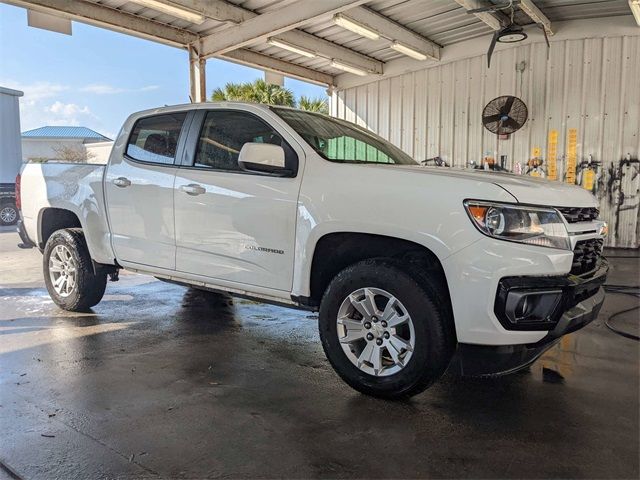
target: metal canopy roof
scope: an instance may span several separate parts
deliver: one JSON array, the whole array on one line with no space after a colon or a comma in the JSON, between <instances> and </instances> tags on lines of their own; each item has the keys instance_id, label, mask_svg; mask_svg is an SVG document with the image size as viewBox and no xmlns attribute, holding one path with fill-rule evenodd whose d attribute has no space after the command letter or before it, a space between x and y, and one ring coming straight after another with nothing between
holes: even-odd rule
<instances>
[{"instance_id":1,"label":"metal canopy roof","mask_svg":"<svg viewBox=\"0 0 640 480\"><path fill-rule=\"evenodd\" d=\"M382 74L387 63L406 56L390 47L393 39L425 53L432 60L438 60L442 47L488 34L504 25L507 18L504 10L470 15L466 10L480 7L508 4L509 0L312 0L160 0L165 4L202 14L205 18L202 23L196 23L141 5L145 1L110 0L0 0L4 2L93 24L136 35L183 48L191 47L200 59L218 57L322 84L333 85L336 76L345 74L344 68L336 68L336 62L355 67L367 74ZM627 0L516 0L515 24L526 25L536 23L545 24L549 33L553 33L552 22L623 15L632 15ZM339 12L352 19L364 19L384 36L374 41L337 25L332 17ZM318 55L312 58L266 43L270 36Z\"/></svg>"}]
</instances>

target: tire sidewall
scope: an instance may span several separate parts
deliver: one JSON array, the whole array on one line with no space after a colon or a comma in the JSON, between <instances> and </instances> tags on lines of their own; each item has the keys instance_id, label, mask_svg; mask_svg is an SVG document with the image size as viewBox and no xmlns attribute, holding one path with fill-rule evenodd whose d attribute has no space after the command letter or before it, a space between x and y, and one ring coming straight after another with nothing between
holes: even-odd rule
<instances>
[{"instance_id":1,"label":"tire sidewall","mask_svg":"<svg viewBox=\"0 0 640 480\"><path fill-rule=\"evenodd\" d=\"M48 291L53 301L63 309L72 311L85 309L87 307L82 306L84 299L82 293L83 288L90 283L94 276L92 272L87 270L87 266L91 265L91 261L84 242L80 239L82 234L68 230L58 230L51 235L46 244L43 254L43 266L45 283ZM72 291L68 296L64 297L58 294L52 284L49 271L49 260L54 249L57 245L62 245L68 248L76 265L76 281Z\"/></svg>"},{"instance_id":2,"label":"tire sidewall","mask_svg":"<svg viewBox=\"0 0 640 480\"><path fill-rule=\"evenodd\" d=\"M429 384L441 376L450 358L446 350L442 325L442 314L436 307L430 294L419 284L415 278L404 270L399 262L382 259L373 259L361 262L345 269L336 276L327 289L321 304L319 319L320 334L326 355L336 371L348 384L360 391L379 396L398 397L408 394L419 384ZM365 287L373 287L382 289L392 294L405 306L413 321L415 340L414 351L407 365L400 371L392 375L377 377L363 372L351 362L344 352L338 339L337 326L337 312L345 298L356 290Z\"/></svg>"}]
</instances>

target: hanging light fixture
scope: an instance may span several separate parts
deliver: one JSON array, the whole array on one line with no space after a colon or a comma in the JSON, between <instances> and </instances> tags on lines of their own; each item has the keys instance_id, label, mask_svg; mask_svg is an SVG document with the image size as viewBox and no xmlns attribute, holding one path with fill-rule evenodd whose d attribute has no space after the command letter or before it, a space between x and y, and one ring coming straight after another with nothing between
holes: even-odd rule
<instances>
[{"instance_id":1,"label":"hanging light fixture","mask_svg":"<svg viewBox=\"0 0 640 480\"><path fill-rule=\"evenodd\" d=\"M157 11L163 13L177 17L195 24L199 24L203 23L205 19L204 15L193 10L173 5L157 0L131 0L132 2Z\"/></svg>"},{"instance_id":2,"label":"hanging light fixture","mask_svg":"<svg viewBox=\"0 0 640 480\"><path fill-rule=\"evenodd\" d=\"M368 27L345 16L341 14L336 14L333 18L335 23L343 28L344 28L372 40L377 40L380 38L380 34Z\"/></svg>"},{"instance_id":3,"label":"hanging light fixture","mask_svg":"<svg viewBox=\"0 0 640 480\"><path fill-rule=\"evenodd\" d=\"M314 58L318 55L314 52L306 49L275 38L269 38L267 41L268 44L279 48L284 49L289 51L310 58Z\"/></svg>"}]
</instances>

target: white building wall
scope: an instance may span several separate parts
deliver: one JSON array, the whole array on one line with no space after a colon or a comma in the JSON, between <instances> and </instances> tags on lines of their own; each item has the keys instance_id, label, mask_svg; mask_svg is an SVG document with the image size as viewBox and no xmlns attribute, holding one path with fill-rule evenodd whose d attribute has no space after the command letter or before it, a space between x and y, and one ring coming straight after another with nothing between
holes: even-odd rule
<instances>
[{"instance_id":1,"label":"white building wall","mask_svg":"<svg viewBox=\"0 0 640 480\"><path fill-rule=\"evenodd\" d=\"M46 160L55 160L58 156L55 150L64 147L68 147L76 149L84 149L84 147L82 139L66 139L62 138L58 139L48 138L34 138L24 137L22 140L22 155L23 161Z\"/></svg>"},{"instance_id":2,"label":"white building wall","mask_svg":"<svg viewBox=\"0 0 640 480\"><path fill-rule=\"evenodd\" d=\"M23 94L23 92L0 87L0 183L13 183L19 171L21 165L22 159L20 137L20 126L19 99Z\"/></svg>"},{"instance_id":3,"label":"white building wall","mask_svg":"<svg viewBox=\"0 0 640 480\"><path fill-rule=\"evenodd\" d=\"M640 149L640 36L621 36L555 40L548 51L545 43L533 43L496 51L491 68L487 68L485 55L462 59L335 92L331 101L331 113L369 128L395 144L418 160L439 156L454 166L464 166L471 161L480 162L485 155L508 155L507 168L513 168L516 162L525 163L539 152L547 169L550 131L557 130L557 168L559 180L566 179L569 129L577 129L577 163L590 158L601 163L595 195L600 199L602 216L611 225L609 246L638 247L638 218L640 195L640 167L638 163ZM482 108L492 99L501 95L515 95L523 99L529 110L529 119L525 126L506 140L496 141L496 136L483 128L481 121ZM515 67L525 61L525 70L520 74Z\"/></svg>"},{"instance_id":4,"label":"white building wall","mask_svg":"<svg viewBox=\"0 0 640 480\"><path fill-rule=\"evenodd\" d=\"M87 144L85 146L89 157L88 162L98 164L107 164L109 156L111 152L113 145L114 141L107 141L103 142L99 142Z\"/></svg>"}]
</instances>

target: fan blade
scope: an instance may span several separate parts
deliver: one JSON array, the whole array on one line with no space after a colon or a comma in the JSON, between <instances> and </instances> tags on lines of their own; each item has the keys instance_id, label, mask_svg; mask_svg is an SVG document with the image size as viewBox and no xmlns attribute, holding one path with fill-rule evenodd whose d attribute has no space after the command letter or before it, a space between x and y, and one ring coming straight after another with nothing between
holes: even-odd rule
<instances>
[{"instance_id":1,"label":"fan blade","mask_svg":"<svg viewBox=\"0 0 640 480\"><path fill-rule=\"evenodd\" d=\"M503 114L508 115L510 115L515 99L515 96L508 96L504 106L501 110Z\"/></svg>"},{"instance_id":2,"label":"fan blade","mask_svg":"<svg viewBox=\"0 0 640 480\"><path fill-rule=\"evenodd\" d=\"M490 68L492 55L499 35L499 31L495 31L490 44L490 46L487 54L488 58L488 68Z\"/></svg>"},{"instance_id":3,"label":"fan blade","mask_svg":"<svg viewBox=\"0 0 640 480\"><path fill-rule=\"evenodd\" d=\"M500 114L491 115L483 118L484 122L486 123L499 122L503 116L503 115L499 113Z\"/></svg>"},{"instance_id":4,"label":"fan blade","mask_svg":"<svg viewBox=\"0 0 640 480\"><path fill-rule=\"evenodd\" d=\"M506 129L511 129L512 132L514 132L520 128L521 126L517 121L510 117L508 119L502 122L502 127Z\"/></svg>"}]
</instances>

